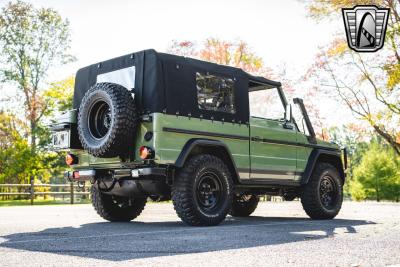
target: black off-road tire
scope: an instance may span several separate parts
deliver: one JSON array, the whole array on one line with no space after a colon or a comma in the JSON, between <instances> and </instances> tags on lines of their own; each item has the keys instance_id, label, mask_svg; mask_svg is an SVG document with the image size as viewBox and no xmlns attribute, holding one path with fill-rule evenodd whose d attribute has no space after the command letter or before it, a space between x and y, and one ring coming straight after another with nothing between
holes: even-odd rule
<instances>
[{"instance_id":1,"label":"black off-road tire","mask_svg":"<svg viewBox=\"0 0 400 267\"><path fill-rule=\"evenodd\" d=\"M343 183L337 169L332 165L328 163L318 163L315 168L309 181L303 188L301 197L301 201L303 208L310 218L315 219L333 219L340 211L343 200ZM333 186L332 197L328 198L333 200L331 201L326 201L324 205L324 188L328 186L322 186L328 179ZM332 204L327 205L328 202Z\"/></svg>"},{"instance_id":2,"label":"black off-road tire","mask_svg":"<svg viewBox=\"0 0 400 267\"><path fill-rule=\"evenodd\" d=\"M84 96L80 105L78 117L78 130L79 138L84 149L94 156L106 158L120 156L124 156L128 153L128 149L133 147L133 143L134 137L138 123L138 114L131 94L127 89L120 85L111 83L98 83L89 89ZM102 128L101 122L105 122Z\"/></svg>"},{"instance_id":3,"label":"black off-road tire","mask_svg":"<svg viewBox=\"0 0 400 267\"><path fill-rule=\"evenodd\" d=\"M256 195L235 195L233 199L232 205L231 209L229 213L231 216L238 217L247 217L251 215L254 212L258 205L259 201L259 197Z\"/></svg>"},{"instance_id":4,"label":"black off-road tire","mask_svg":"<svg viewBox=\"0 0 400 267\"><path fill-rule=\"evenodd\" d=\"M233 184L230 171L221 159L215 156L207 154L201 154L193 157L189 159L181 170L176 175L172 189L172 199L176 213L180 217L182 221L189 225L196 226L208 226L217 225L225 219L231 207L233 195ZM217 187L213 183L219 187L219 191L212 189ZM210 188L207 187L207 183L210 183ZM214 202L215 206L209 205Z\"/></svg>"},{"instance_id":5,"label":"black off-road tire","mask_svg":"<svg viewBox=\"0 0 400 267\"><path fill-rule=\"evenodd\" d=\"M146 204L147 200L146 198L132 198L129 200L128 198L116 197L102 193L99 189L92 185L91 192L92 200L92 204L96 211L100 216L106 220L113 222L128 222L134 219L140 215L144 208Z\"/></svg>"}]
</instances>

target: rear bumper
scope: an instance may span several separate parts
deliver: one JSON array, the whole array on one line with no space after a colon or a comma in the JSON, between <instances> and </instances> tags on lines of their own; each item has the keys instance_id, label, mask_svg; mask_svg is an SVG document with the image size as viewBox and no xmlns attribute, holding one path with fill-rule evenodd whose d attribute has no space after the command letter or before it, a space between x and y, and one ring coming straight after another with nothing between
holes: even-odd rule
<instances>
[{"instance_id":1,"label":"rear bumper","mask_svg":"<svg viewBox=\"0 0 400 267\"><path fill-rule=\"evenodd\" d=\"M160 167L143 167L145 168L125 169L90 169L70 171L65 172L65 178L70 182L80 182L89 181L103 193L106 194L124 197L155 197L165 199L169 199L170 195L170 187L167 183L167 169ZM95 181L102 181L100 184Z\"/></svg>"},{"instance_id":2,"label":"rear bumper","mask_svg":"<svg viewBox=\"0 0 400 267\"><path fill-rule=\"evenodd\" d=\"M64 177L67 181L71 182L88 181L93 181L100 177L104 178L108 176L109 178L114 179L129 179L133 180L145 178L156 177L167 177L167 172L166 168L160 167L143 167L145 168L127 169L101 170L90 169L86 169L71 171L67 171L64 173Z\"/></svg>"}]
</instances>

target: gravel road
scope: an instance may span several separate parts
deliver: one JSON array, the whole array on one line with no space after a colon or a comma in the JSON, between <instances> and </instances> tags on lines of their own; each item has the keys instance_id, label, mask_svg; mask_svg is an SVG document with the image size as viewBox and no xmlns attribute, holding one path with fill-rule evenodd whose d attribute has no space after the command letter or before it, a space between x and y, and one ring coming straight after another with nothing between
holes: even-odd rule
<instances>
[{"instance_id":1,"label":"gravel road","mask_svg":"<svg viewBox=\"0 0 400 267\"><path fill-rule=\"evenodd\" d=\"M240 219L230 217L218 227L190 227L183 224L175 214L171 203L148 204L141 216L131 223L109 223L99 218L90 205L73 205L18 207L0 207L0 266L112 266L116 265L155 266L289 266L381 266L400 264L400 205L387 203L361 203L345 202L337 219L325 221L313 221L307 218L298 201L277 203L261 203L252 217Z\"/></svg>"}]
</instances>

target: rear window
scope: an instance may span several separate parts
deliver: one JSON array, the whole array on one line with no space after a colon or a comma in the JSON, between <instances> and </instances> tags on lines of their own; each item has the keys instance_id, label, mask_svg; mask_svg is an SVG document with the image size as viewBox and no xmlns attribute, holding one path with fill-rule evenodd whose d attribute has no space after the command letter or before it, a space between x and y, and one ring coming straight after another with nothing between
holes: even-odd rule
<instances>
[{"instance_id":1,"label":"rear window","mask_svg":"<svg viewBox=\"0 0 400 267\"><path fill-rule=\"evenodd\" d=\"M214 75L208 73L204 73L196 72L196 81L197 95L198 105L199 109L230 113L235 113L236 111L234 100L234 80L230 78Z\"/></svg>"}]
</instances>

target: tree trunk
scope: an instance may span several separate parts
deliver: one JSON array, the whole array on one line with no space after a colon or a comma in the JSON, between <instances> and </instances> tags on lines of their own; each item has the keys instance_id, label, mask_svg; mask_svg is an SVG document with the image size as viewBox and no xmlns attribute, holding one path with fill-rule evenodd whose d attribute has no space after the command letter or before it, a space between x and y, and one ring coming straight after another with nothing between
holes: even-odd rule
<instances>
[{"instance_id":1,"label":"tree trunk","mask_svg":"<svg viewBox=\"0 0 400 267\"><path fill-rule=\"evenodd\" d=\"M376 189L375 187L376 193L376 198L377 202L380 202L379 188L379 184L378 177L376 177Z\"/></svg>"},{"instance_id":2,"label":"tree trunk","mask_svg":"<svg viewBox=\"0 0 400 267\"><path fill-rule=\"evenodd\" d=\"M31 149L32 153L35 153L36 151L36 134L37 126L34 120L34 119L31 118L30 124L31 136Z\"/></svg>"}]
</instances>

